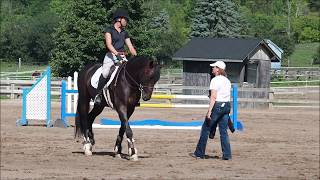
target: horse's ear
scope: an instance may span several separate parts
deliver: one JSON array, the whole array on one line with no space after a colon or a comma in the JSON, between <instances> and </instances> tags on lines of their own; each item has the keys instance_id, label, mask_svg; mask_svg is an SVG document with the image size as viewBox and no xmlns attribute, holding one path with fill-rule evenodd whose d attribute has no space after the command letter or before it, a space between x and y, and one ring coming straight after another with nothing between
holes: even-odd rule
<instances>
[{"instance_id":1,"label":"horse's ear","mask_svg":"<svg viewBox=\"0 0 320 180\"><path fill-rule=\"evenodd\" d=\"M153 69L155 65L155 61L153 60L152 59L149 63L149 68L152 69Z\"/></svg>"}]
</instances>

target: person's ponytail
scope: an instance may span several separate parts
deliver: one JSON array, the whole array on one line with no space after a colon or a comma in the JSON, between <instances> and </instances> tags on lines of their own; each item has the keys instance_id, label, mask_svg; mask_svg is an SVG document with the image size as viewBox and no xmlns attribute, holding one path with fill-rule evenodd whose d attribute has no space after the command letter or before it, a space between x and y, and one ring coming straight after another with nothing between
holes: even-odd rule
<instances>
[{"instance_id":1,"label":"person's ponytail","mask_svg":"<svg viewBox=\"0 0 320 180\"><path fill-rule=\"evenodd\" d=\"M219 69L219 75L221 75L227 77L227 75L225 71L226 70L224 70L220 68Z\"/></svg>"}]
</instances>

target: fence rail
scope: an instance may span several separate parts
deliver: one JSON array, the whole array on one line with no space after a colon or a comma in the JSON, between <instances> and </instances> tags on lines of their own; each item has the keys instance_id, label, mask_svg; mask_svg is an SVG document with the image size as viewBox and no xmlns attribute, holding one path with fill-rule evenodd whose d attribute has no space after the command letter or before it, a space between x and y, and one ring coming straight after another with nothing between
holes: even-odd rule
<instances>
[{"instance_id":1,"label":"fence rail","mask_svg":"<svg viewBox=\"0 0 320 180\"><path fill-rule=\"evenodd\" d=\"M298 87L293 87L261 88L249 88L239 87L238 90L239 95L238 102L240 108L254 108L262 104L266 107L312 107L316 108L319 107L319 86L302 86ZM22 89L30 87L37 81L33 80L1 80L0 94L8 96L12 99L21 97L22 93ZM156 84L154 94L179 95L183 95L183 90L189 89L194 90L202 90L200 95L208 96L208 87L183 86L180 84ZM61 97L61 81L51 81L51 94L59 97L54 97L52 99ZM168 99L152 99L151 102L157 102L162 101L176 103L172 100ZM200 98L195 100L196 103L200 103L208 102L208 99L204 98ZM176 101L181 102L185 102L185 100L175 100ZM247 105L251 103L250 107Z\"/></svg>"}]
</instances>

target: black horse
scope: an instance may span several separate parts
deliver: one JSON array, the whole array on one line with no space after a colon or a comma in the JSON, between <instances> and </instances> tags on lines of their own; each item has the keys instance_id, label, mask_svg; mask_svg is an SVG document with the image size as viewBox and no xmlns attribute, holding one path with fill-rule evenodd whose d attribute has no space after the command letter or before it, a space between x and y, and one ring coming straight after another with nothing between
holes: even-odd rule
<instances>
[{"instance_id":1,"label":"black horse","mask_svg":"<svg viewBox=\"0 0 320 180\"><path fill-rule=\"evenodd\" d=\"M122 148L121 145L124 133L126 133L128 144L128 152L130 159L137 160L138 158L136 149L134 146L133 134L128 122L130 117L133 113L141 97L145 101L149 100L151 97L155 83L160 79L160 65L155 61L143 56L138 56L130 59L119 67L119 70L112 83L108 86L111 102L109 105L104 97L100 105L94 105L93 109L89 112L90 104L90 100L96 96L97 90L93 88L90 82L91 78L95 72L102 65L100 64L86 66L83 70L79 72L78 81L78 88L79 96L77 110L77 115L75 121L75 137L79 137L83 136L84 140L84 153L87 155L92 155L92 147L95 143L92 125L96 117L103 111L104 107L109 107L112 102L113 106L113 109L117 112L121 122L121 124L114 148L115 156L120 157Z\"/></svg>"}]
</instances>

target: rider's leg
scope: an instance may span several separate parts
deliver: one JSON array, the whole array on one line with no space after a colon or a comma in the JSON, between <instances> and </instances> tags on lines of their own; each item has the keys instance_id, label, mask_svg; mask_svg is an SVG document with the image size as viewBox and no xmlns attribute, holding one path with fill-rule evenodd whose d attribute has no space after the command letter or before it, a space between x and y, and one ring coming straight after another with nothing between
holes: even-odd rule
<instances>
[{"instance_id":1,"label":"rider's leg","mask_svg":"<svg viewBox=\"0 0 320 180\"><path fill-rule=\"evenodd\" d=\"M101 103L102 99L102 92L103 88L107 82L109 74L110 68L114 65L113 58L111 54L107 53L105 56L102 68L102 73L99 79L98 87L97 90L97 94L94 100L94 103L98 105Z\"/></svg>"},{"instance_id":2,"label":"rider's leg","mask_svg":"<svg viewBox=\"0 0 320 180\"><path fill-rule=\"evenodd\" d=\"M100 105L100 104L102 100L102 92L103 88L106 83L107 79L102 76L104 75L101 75L99 79L99 81L97 89L97 94L94 100L94 103L98 105Z\"/></svg>"}]
</instances>

